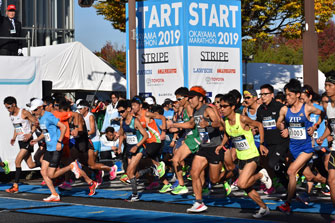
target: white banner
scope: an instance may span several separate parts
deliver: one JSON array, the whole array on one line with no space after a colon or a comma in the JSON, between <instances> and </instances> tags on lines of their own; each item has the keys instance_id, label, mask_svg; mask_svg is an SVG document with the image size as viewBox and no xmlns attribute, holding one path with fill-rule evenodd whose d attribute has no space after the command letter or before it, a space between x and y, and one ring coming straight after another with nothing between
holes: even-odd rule
<instances>
[{"instance_id":1,"label":"white banner","mask_svg":"<svg viewBox=\"0 0 335 223\"><path fill-rule=\"evenodd\" d=\"M189 66L189 82L190 86L200 85L207 91L208 97L214 98L216 94L221 93L221 94L226 93L233 89L240 89L240 49L236 48L203 47L193 46L188 48L189 60L190 61Z\"/></svg>"},{"instance_id":2,"label":"white banner","mask_svg":"<svg viewBox=\"0 0 335 223\"><path fill-rule=\"evenodd\" d=\"M146 97L152 95L156 97L158 103L162 103L165 98L173 98L175 90L182 86L190 88L195 85L202 85L207 92L207 96L212 98L218 93L225 93L233 89L241 90L241 63L242 59L241 50L242 46L241 35L241 2L236 0L173 0L167 1L150 0L137 3L136 24L138 76L138 93ZM127 35L127 62L129 57L129 32ZM128 32L128 10L127 12L127 32ZM129 84L126 92L129 98ZM127 80L129 81L129 73L127 68Z\"/></svg>"},{"instance_id":3,"label":"white banner","mask_svg":"<svg viewBox=\"0 0 335 223\"><path fill-rule=\"evenodd\" d=\"M5 107L3 101L7 96L11 96L15 97L19 108L26 108L25 104L27 104L32 97L37 97L41 98L42 94L42 81L40 73L40 59L36 57L26 57L0 56L0 82L1 94L0 98L1 102L0 111L0 121L1 125L0 132L0 158L3 160L8 160L10 163L10 169L15 171L15 160L16 156L19 151L19 147L17 142L15 142L14 146L10 145L10 141L13 137L14 129L9 116L9 113ZM29 169L24 161L22 164L22 169L25 170Z\"/></svg>"},{"instance_id":4,"label":"white banner","mask_svg":"<svg viewBox=\"0 0 335 223\"><path fill-rule=\"evenodd\" d=\"M176 46L174 47L154 48L150 48L137 50L137 55L139 55L138 64L138 82L139 90L140 94L146 97L153 95L157 98L157 103L162 104L165 98L174 98L174 91L179 87L183 87L183 55L183 46ZM176 80L180 80L177 83ZM167 87L169 86L175 86L173 87Z\"/></svg>"}]
</instances>

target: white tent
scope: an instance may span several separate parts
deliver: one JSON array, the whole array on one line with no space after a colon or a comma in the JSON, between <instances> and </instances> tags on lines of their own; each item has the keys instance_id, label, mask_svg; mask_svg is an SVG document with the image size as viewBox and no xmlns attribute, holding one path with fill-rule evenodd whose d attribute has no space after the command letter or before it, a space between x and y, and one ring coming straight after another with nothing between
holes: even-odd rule
<instances>
[{"instance_id":1,"label":"white tent","mask_svg":"<svg viewBox=\"0 0 335 223\"><path fill-rule=\"evenodd\" d=\"M96 91L102 79L103 80L99 90L102 91L126 91L126 79L119 73L108 65L79 42L69 43L49 46L37 47L31 47L31 56L41 57L41 66L42 80L53 81L52 90L65 90L70 91L79 90ZM27 55L27 47L24 50L24 55Z\"/></svg>"},{"instance_id":2,"label":"white tent","mask_svg":"<svg viewBox=\"0 0 335 223\"><path fill-rule=\"evenodd\" d=\"M303 83L303 65L287 65L264 63L248 63L247 67L243 63L243 83L253 84L255 90L259 90L260 86L264 84L270 84L274 87L276 91L282 91L286 83L288 83L291 78L295 78L299 80ZM324 92L324 88L325 76L321 71L318 71L318 79L319 93Z\"/></svg>"}]
</instances>

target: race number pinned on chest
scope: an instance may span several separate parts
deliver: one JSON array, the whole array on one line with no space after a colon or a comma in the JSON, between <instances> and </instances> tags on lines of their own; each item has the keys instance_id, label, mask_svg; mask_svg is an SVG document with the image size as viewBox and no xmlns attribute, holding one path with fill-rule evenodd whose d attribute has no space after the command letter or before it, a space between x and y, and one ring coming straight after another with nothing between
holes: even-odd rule
<instances>
[{"instance_id":1,"label":"race number pinned on chest","mask_svg":"<svg viewBox=\"0 0 335 223\"><path fill-rule=\"evenodd\" d=\"M291 139L300 140L305 140L307 138L306 129L303 123L289 123L289 129L288 127L289 133L289 135Z\"/></svg>"},{"instance_id":2,"label":"race number pinned on chest","mask_svg":"<svg viewBox=\"0 0 335 223\"><path fill-rule=\"evenodd\" d=\"M133 145L138 143L138 141L137 136L132 133L126 133L126 143L130 145Z\"/></svg>"},{"instance_id":3,"label":"race number pinned on chest","mask_svg":"<svg viewBox=\"0 0 335 223\"><path fill-rule=\"evenodd\" d=\"M44 138L46 142L50 142L51 140L50 134L47 129L45 124L40 124L40 127L44 136Z\"/></svg>"},{"instance_id":4,"label":"race number pinned on chest","mask_svg":"<svg viewBox=\"0 0 335 223\"><path fill-rule=\"evenodd\" d=\"M20 135L24 134L23 130L22 123L14 123L13 125L15 129L16 134Z\"/></svg>"},{"instance_id":5,"label":"race number pinned on chest","mask_svg":"<svg viewBox=\"0 0 335 223\"><path fill-rule=\"evenodd\" d=\"M247 140L244 135L240 136L234 137L233 138L232 140L234 145L237 150L241 151L248 150L250 147L247 141Z\"/></svg>"},{"instance_id":6,"label":"race number pinned on chest","mask_svg":"<svg viewBox=\"0 0 335 223\"><path fill-rule=\"evenodd\" d=\"M270 116L268 117L264 117L263 121L262 122L264 129L269 130L277 129L276 128L276 123L275 119Z\"/></svg>"},{"instance_id":7,"label":"race number pinned on chest","mask_svg":"<svg viewBox=\"0 0 335 223\"><path fill-rule=\"evenodd\" d=\"M335 118L330 118L332 119L328 119L329 124L331 129L331 134L334 135L335 131Z\"/></svg>"},{"instance_id":8,"label":"race number pinned on chest","mask_svg":"<svg viewBox=\"0 0 335 223\"><path fill-rule=\"evenodd\" d=\"M203 128L202 128L198 129L198 130L201 142L205 144L211 143L210 142L210 138L208 132Z\"/></svg>"}]
</instances>

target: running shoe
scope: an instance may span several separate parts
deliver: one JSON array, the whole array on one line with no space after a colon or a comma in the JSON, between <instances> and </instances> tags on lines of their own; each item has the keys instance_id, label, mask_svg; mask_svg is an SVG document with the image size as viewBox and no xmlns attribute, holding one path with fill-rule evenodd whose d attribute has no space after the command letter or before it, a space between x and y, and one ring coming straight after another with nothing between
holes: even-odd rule
<instances>
[{"instance_id":1,"label":"running shoe","mask_svg":"<svg viewBox=\"0 0 335 223\"><path fill-rule=\"evenodd\" d=\"M314 184L314 187L318 189L321 189L322 187L321 183L316 183L318 184Z\"/></svg>"},{"instance_id":2,"label":"running shoe","mask_svg":"<svg viewBox=\"0 0 335 223\"><path fill-rule=\"evenodd\" d=\"M76 160L70 164L71 166L71 170L75 175L76 179L79 179L80 177L80 171L81 167L80 163Z\"/></svg>"},{"instance_id":3,"label":"running shoe","mask_svg":"<svg viewBox=\"0 0 335 223\"><path fill-rule=\"evenodd\" d=\"M183 166L182 169L182 174L183 172L182 176L185 176L189 170L190 167L187 165L185 166Z\"/></svg>"},{"instance_id":4,"label":"running shoe","mask_svg":"<svg viewBox=\"0 0 335 223\"><path fill-rule=\"evenodd\" d=\"M175 173L173 173L173 175L171 179L170 180L171 183L173 183L177 181L178 181L178 180Z\"/></svg>"},{"instance_id":5,"label":"running shoe","mask_svg":"<svg viewBox=\"0 0 335 223\"><path fill-rule=\"evenodd\" d=\"M310 198L308 194L305 192L303 193L302 193L297 196L296 195L296 200L306 205L307 206L308 206L310 202Z\"/></svg>"},{"instance_id":6,"label":"running shoe","mask_svg":"<svg viewBox=\"0 0 335 223\"><path fill-rule=\"evenodd\" d=\"M73 189L72 188L71 184L65 181L60 185L57 187L61 190L65 190L69 191Z\"/></svg>"},{"instance_id":7,"label":"running shoe","mask_svg":"<svg viewBox=\"0 0 335 223\"><path fill-rule=\"evenodd\" d=\"M93 181L92 180L91 186L90 184L89 189L90 191L88 195L91 196L93 196L95 194L96 190L96 189L98 186L97 182Z\"/></svg>"},{"instance_id":8,"label":"running shoe","mask_svg":"<svg viewBox=\"0 0 335 223\"><path fill-rule=\"evenodd\" d=\"M41 186L46 186L46 182L44 180L41 182Z\"/></svg>"},{"instance_id":9,"label":"running shoe","mask_svg":"<svg viewBox=\"0 0 335 223\"><path fill-rule=\"evenodd\" d=\"M260 208L258 212L257 213L253 215L253 217L259 219L259 218L263 218L265 216L270 214L270 211L268 207L265 208L267 209Z\"/></svg>"},{"instance_id":10,"label":"running shoe","mask_svg":"<svg viewBox=\"0 0 335 223\"><path fill-rule=\"evenodd\" d=\"M101 184L102 184L104 175L104 171L101 170L97 172L99 173L96 175L96 181L99 187Z\"/></svg>"},{"instance_id":11,"label":"running shoe","mask_svg":"<svg viewBox=\"0 0 335 223\"><path fill-rule=\"evenodd\" d=\"M151 182L149 186L146 187L146 190L151 190L156 189L160 186L158 182Z\"/></svg>"},{"instance_id":12,"label":"running shoe","mask_svg":"<svg viewBox=\"0 0 335 223\"><path fill-rule=\"evenodd\" d=\"M277 206L277 210L278 210L286 214L290 214L291 212L290 204L289 204L286 202L280 206Z\"/></svg>"},{"instance_id":13,"label":"running shoe","mask_svg":"<svg viewBox=\"0 0 335 223\"><path fill-rule=\"evenodd\" d=\"M188 188L185 186L178 185L178 186L171 191L171 193L175 195L179 195L188 193Z\"/></svg>"},{"instance_id":14,"label":"running shoe","mask_svg":"<svg viewBox=\"0 0 335 223\"><path fill-rule=\"evenodd\" d=\"M191 208L187 209L187 212L190 213L197 213L206 211L209 208L202 202L203 203L195 202Z\"/></svg>"},{"instance_id":15,"label":"running shoe","mask_svg":"<svg viewBox=\"0 0 335 223\"><path fill-rule=\"evenodd\" d=\"M156 165L156 167L158 172L158 177L161 178L164 176L165 172L165 164L162 160L157 167Z\"/></svg>"},{"instance_id":16,"label":"running shoe","mask_svg":"<svg viewBox=\"0 0 335 223\"><path fill-rule=\"evenodd\" d=\"M4 169L5 173L5 174L9 174L10 173L9 162L7 161L2 162L4 163L4 167L1 167Z\"/></svg>"},{"instance_id":17,"label":"running shoe","mask_svg":"<svg viewBox=\"0 0 335 223\"><path fill-rule=\"evenodd\" d=\"M111 181L115 179L117 175L117 171L118 169L117 165L115 165L111 167L111 171L109 173L109 178Z\"/></svg>"},{"instance_id":18,"label":"running shoe","mask_svg":"<svg viewBox=\"0 0 335 223\"><path fill-rule=\"evenodd\" d=\"M326 187L325 187L321 189L322 194L326 196L330 196L330 190ZM327 186L328 186L328 185L327 184Z\"/></svg>"},{"instance_id":19,"label":"running shoe","mask_svg":"<svg viewBox=\"0 0 335 223\"><path fill-rule=\"evenodd\" d=\"M239 190L239 187L237 186L238 180L237 178L231 185L231 190L234 191Z\"/></svg>"},{"instance_id":20,"label":"running shoe","mask_svg":"<svg viewBox=\"0 0 335 223\"><path fill-rule=\"evenodd\" d=\"M268 174L269 173L265 170L267 169L262 168L264 169L261 169L259 172L264 176L260 179L262 183L264 183L267 189L270 189L272 185L272 181Z\"/></svg>"},{"instance_id":21,"label":"running shoe","mask_svg":"<svg viewBox=\"0 0 335 223\"><path fill-rule=\"evenodd\" d=\"M140 200L138 195L136 194L137 195L132 194L128 199L125 200L128 202L136 202Z\"/></svg>"},{"instance_id":22,"label":"running shoe","mask_svg":"<svg viewBox=\"0 0 335 223\"><path fill-rule=\"evenodd\" d=\"M275 188L273 186L269 189L265 189L264 192L264 194L269 195L273 194L274 192L275 194Z\"/></svg>"},{"instance_id":23,"label":"running shoe","mask_svg":"<svg viewBox=\"0 0 335 223\"><path fill-rule=\"evenodd\" d=\"M172 185L170 184L166 184L168 185L164 185L161 190L159 190L160 193L164 193L172 191L172 187L171 189Z\"/></svg>"},{"instance_id":24,"label":"running shoe","mask_svg":"<svg viewBox=\"0 0 335 223\"><path fill-rule=\"evenodd\" d=\"M179 186L179 181L177 179L172 186L171 189L173 189Z\"/></svg>"},{"instance_id":25,"label":"running shoe","mask_svg":"<svg viewBox=\"0 0 335 223\"><path fill-rule=\"evenodd\" d=\"M193 181L192 180L191 174L188 174L187 176L187 180Z\"/></svg>"},{"instance_id":26,"label":"running shoe","mask_svg":"<svg viewBox=\"0 0 335 223\"><path fill-rule=\"evenodd\" d=\"M19 191L19 190L18 186L14 186L14 185L10 188L5 190L6 192L11 193L18 193Z\"/></svg>"},{"instance_id":27,"label":"running shoe","mask_svg":"<svg viewBox=\"0 0 335 223\"><path fill-rule=\"evenodd\" d=\"M130 181L127 175L128 174L124 174L120 177L120 181L125 184L130 184Z\"/></svg>"},{"instance_id":28,"label":"running shoe","mask_svg":"<svg viewBox=\"0 0 335 223\"><path fill-rule=\"evenodd\" d=\"M52 195L54 194L50 195L49 197L43 199L43 201L48 202L59 202L60 201L60 197L57 193L57 195Z\"/></svg>"},{"instance_id":29,"label":"running shoe","mask_svg":"<svg viewBox=\"0 0 335 223\"><path fill-rule=\"evenodd\" d=\"M260 183L260 187L259 190L263 192L266 191L266 187L264 183Z\"/></svg>"},{"instance_id":30,"label":"running shoe","mask_svg":"<svg viewBox=\"0 0 335 223\"><path fill-rule=\"evenodd\" d=\"M225 181L223 185L224 188L226 192L226 196L230 195L231 191L232 191L231 187L227 181Z\"/></svg>"}]
</instances>

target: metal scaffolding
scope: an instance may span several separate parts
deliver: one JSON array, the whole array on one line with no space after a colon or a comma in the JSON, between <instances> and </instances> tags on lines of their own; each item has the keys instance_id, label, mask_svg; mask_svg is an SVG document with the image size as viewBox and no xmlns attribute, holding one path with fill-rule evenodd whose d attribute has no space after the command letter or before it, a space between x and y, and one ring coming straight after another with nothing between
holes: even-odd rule
<instances>
[{"instance_id":1,"label":"metal scaffolding","mask_svg":"<svg viewBox=\"0 0 335 223\"><path fill-rule=\"evenodd\" d=\"M3 0L3 4L1 10L2 14L4 14L8 4L15 4L17 8L17 12L16 16L18 20L22 22L22 28L23 32L22 36L26 36L28 31L31 33L31 46L42 46L61 43L74 42L74 5L73 0Z\"/></svg>"}]
</instances>

